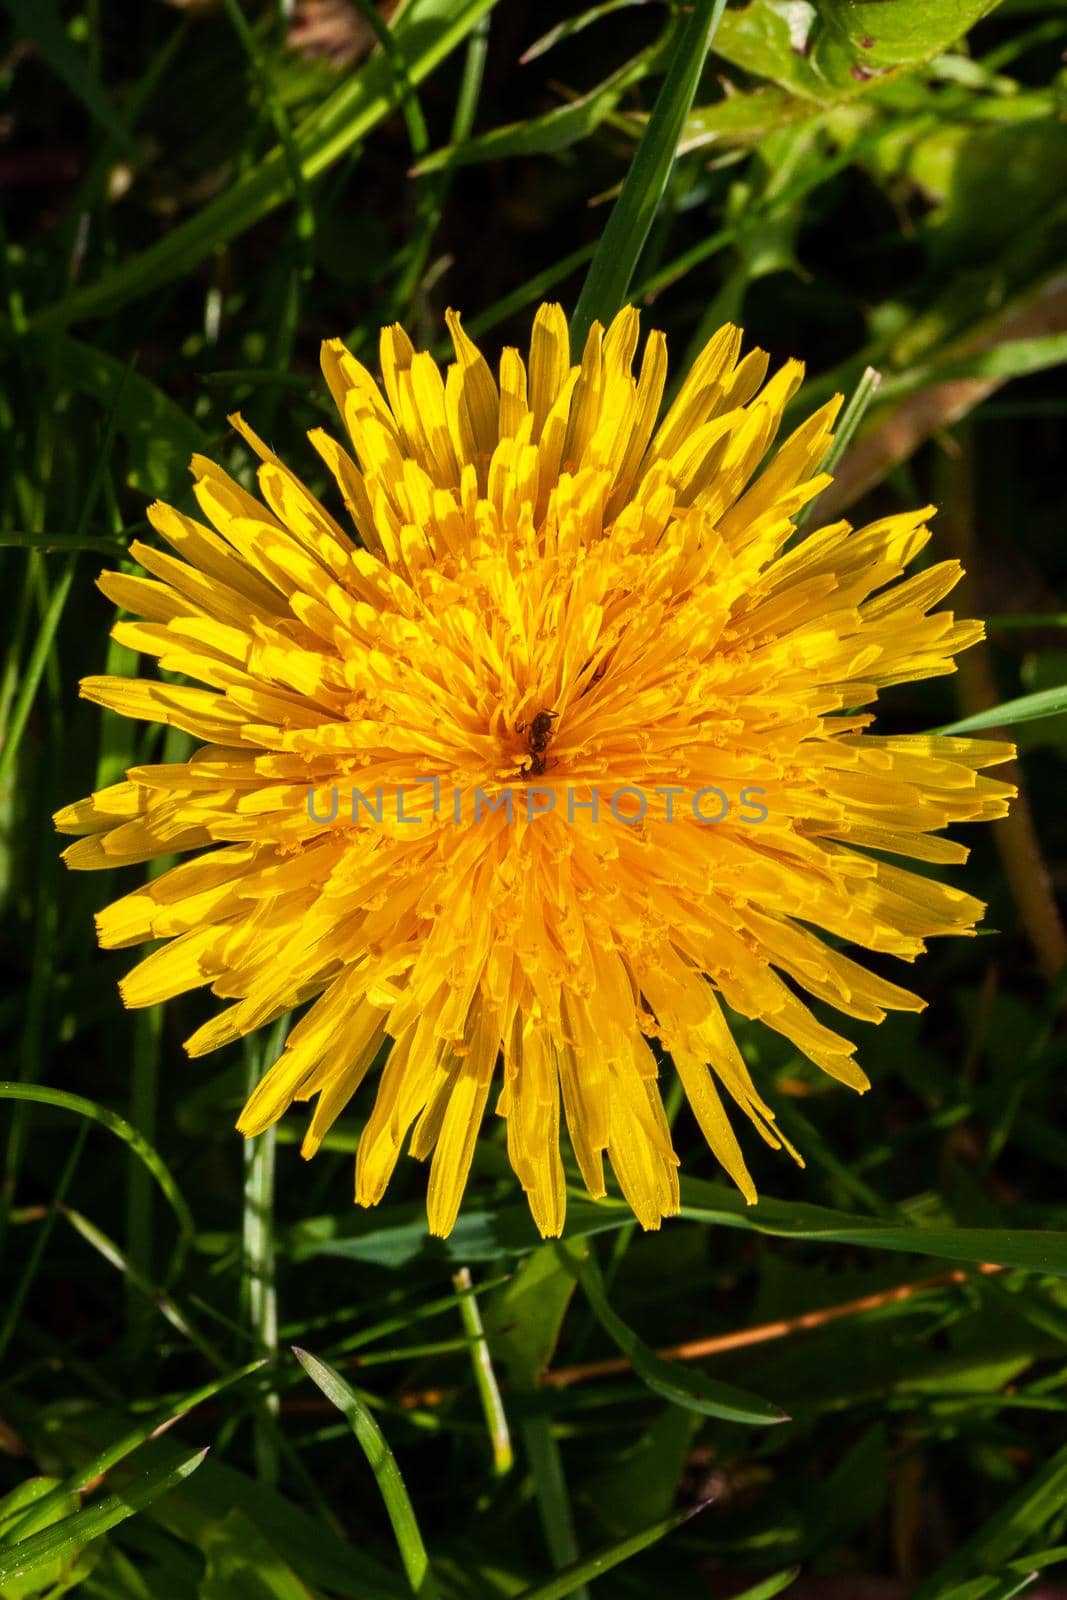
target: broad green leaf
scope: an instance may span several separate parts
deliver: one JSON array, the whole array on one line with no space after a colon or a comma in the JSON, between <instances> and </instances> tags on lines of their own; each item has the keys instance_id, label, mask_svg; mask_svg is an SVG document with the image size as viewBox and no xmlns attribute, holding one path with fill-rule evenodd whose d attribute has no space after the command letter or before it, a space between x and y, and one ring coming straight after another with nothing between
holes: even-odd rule
<instances>
[{"instance_id":1,"label":"broad green leaf","mask_svg":"<svg viewBox=\"0 0 1067 1600\"><path fill-rule=\"evenodd\" d=\"M702 1373L659 1356L642 1341L617 1314L609 1303L596 1259L581 1247L560 1244L555 1247L561 1260L573 1272L583 1289L593 1311L604 1330L629 1361L638 1375L653 1391L672 1403L702 1414L749 1425L764 1426L789 1420L779 1408L758 1396L708 1378Z\"/></svg>"},{"instance_id":2,"label":"broad green leaf","mask_svg":"<svg viewBox=\"0 0 1067 1600\"><path fill-rule=\"evenodd\" d=\"M594 319L606 324L624 304L636 265L665 190L712 39L723 14L726 0L696 0L675 45L672 61L652 113L594 255L571 321L571 345L580 352Z\"/></svg>"},{"instance_id":3,"label":"broad green leaf","mask_svg":"<svg viewBox=\"0 0 1067 1600\"><path fill-rule=\"evenodd\" d=\"M11 1546L0 1548L0 1586L4 1586L45 1567L57 1559L70 1560L92 1541L143 1509L196 1471L207 1454L207 1448L183 1455L177 1465L150 1470L120 1495L114 1494Z\"/></svg>"},{"instance_id":4,"label":"broad green leaf","mask_svg":"<svg viewBox=\"0 0 1067 1600\"><path fill-rule=\"evenodd\" d=\"M31 324L39 329L65 326L109 312L193 270L201 261L292 197L292 183L286 151L279 145L235 180L222 193L137 256L43 311ZM294 129L293 139L305 183L327 170L394 111L398 101L397 68L379 49L360 68L349 76ZM416 86L462 42L496 0L413 0L400 11L391 30L405 79Z\"/></svg>"},{"instance_id":5,"label":"broad green leaf","mask_svg":"<svg viewBox=\"0 0 1067 1600\"><path fill-rule=\"evenodd\" d=\"M925 63L964 36L977 22L995 10L1000 0L891 0L823 0L817 10L828 40L838 41L845 50L854 52L861 69L881 69Z\"/></svg>"},{"instance_id":6,"label":"broad green leaf","mask_svg":"<svg viewBox=\"0 0 1067 1600\"><path fill-rule=\"evenodd\" d=\"M562 1265L552 1245L545 1245L531 1253L511 1279L486 1302L486 1324L492 1350L508 1369L512 1382L528 1386L536 1384L552 1358L566 1312L575 1288L575 1277Z\"/></svg>"},{"instance_id":7,"label":"broad green leaf","mask_svg":"<svg viewBox=\"0 0 1067 1600\"><path fill-rule=\"evenodd\" d=\"M727 11L715 42L715 54L748 72L816 102L858 95L873 77L884 83L889 73L928 61L962 36L980 18L996 7L997 0L850 0L826 0L817 6L808 0L752 0L748 5Z\"/></svg>"},{"instance_id":8,"label":"broad green leaf","mask_svg":"<svg viewBox=\"0 0 1067 1600\"><path fill-rule=\"evenodd\" d=\"M770 1236L845 1244L972 1263L987 1261L1067 1278L1067 1232L1032 1229L990 1229L908 1225L803 1203L763 1197L751 1208L738 1192L726 1186L687 1177L682 1180L682 1217ZM289 1250L296 1260L332 1255L397 1268L418 1260L448 1262L495 1261L536 1248L542 1243L523 1203L461 1213L452 1235L445 1241L429 1238L423 1205L380 1207L375 1214L340 1218L332 1215L311 1219L290 1234ZM572 1241L631 1225L631 1209L617 1199L597 1202L569 1197L565 1239Z\"/></svg>"},{"instance_id":9,"label":"broad green leaf","mask_svg":"<svg viewBox=\"0 0 1067 1600\"><path fill-rule=\"evenodd\" d=\"M677 1502L680 1483L696 1437L703 1425L701 1414L670 1404L663 1406L632 1447L607 1453L598 1466L595 1462L583 1476L583 1496L597 1507L598 1518L607 1533L622 1534L636 1530L651 1518L668 1516Z\"/></svg>"},{"instance_id":10,"label":"broad green leaf","mask_svg":"<svg viewBox=\"0 0 1067 1600\"><path fill-rule=\"evenodd\" d=\"M328 1214L312 1218L294 1228L289 1236L289 1252L298 1261L320 1256L334 1256L399 1269L420 1260L460 1265L476 1261L492 1261L511 1254L524 1254L543 1244L525 1203L505 1205L496 1210L463 1209L451 1234L443 1241L428 1234L424 1203L384 1204L371 1213ZM596 1202L572 1195L568 1199L567 1236L571 1238L614 1230L633 1218L628 1208Z\"/></svg>"},{"instance_id":11,"label":"broad green leaf","mask_svg":"<svg viewBox=\"0 0 1067 1600\"><path fill-rule=\"evenodd\" d=\"M413 1507L395 1459L372 1414L352 1389L331 1366L304 1350L294 1347L294 1354L318 1388L344 1415L364 1452L377 1482L391 1522L401 1558L413 1591L422 1600L437 1600L438 1592Z\"/></svg>"},{"instance_id":12,"label":"broad green leaf","mask_svg":"<svg viewBox=\"0 0 1067 1600\"><path fill-rule=\"evenodd\" d=\"M544 1584L522 1592L517 1600L563 1600L574 1593L580 1586L619 1565L664 1537L704 1509L703 1503L653 1523L637 1533L604 1547L593 1555L579 1560Z\"/></svg>"}]
</instances>

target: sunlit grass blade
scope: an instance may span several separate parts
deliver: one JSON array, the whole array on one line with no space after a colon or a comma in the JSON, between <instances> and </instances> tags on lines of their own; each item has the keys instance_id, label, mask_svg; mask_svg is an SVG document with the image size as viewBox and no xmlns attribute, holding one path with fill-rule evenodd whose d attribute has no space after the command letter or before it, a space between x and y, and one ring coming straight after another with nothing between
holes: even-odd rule
<instances>
[{"instance_id":1,"label":"sunlit grass blade","mask_svg":"<svg viewBox=\"0 0 1067 1600\"><path fill-rule=\"evenodd\" d=\"M397 1463L375 1419L353 1390L331 1366L299 1347L294 1347L294 1354L318 1388L344 1415L364 1452L376 1479L391 1522L402 1562L413 1592L421 1600L438 1600L439 1594L419 1528L417 1519Z\"/></svg>"},{"instance_id":2,"label":"sunlit grass blade","mask_svg":"<svg viewBox=\"0 0 1067 1600\"><path fill-rule=\"evenodd\" d=\"M802 1568L795 1566L771 1575L735 1597L734 1600L772 1600L791 1586L800 1574Z\"/></svg>"},{"instance_id":3,"label":"sunlit grass blade","mask_svg":"<svg viewBox=\"0 0 1067 1600\"><path fill-rule=\"evenodd\" d=\"M577 1593L579 1586L616 1567L672 1532L703 1510L707 1502L703 1502L658 1521L576 1562L545 1584L524 1591L517 1600L562 1600Z\"/></svg>"},{"instance_id":4,"label":"sunlit grass blade","mask_svg":"<svg viewBox=\"0 0 1067 1600\"><path fill-rule=\"evenodd\" d=\"M1067 710L1067 685L1024 695L931 731L946 734L968 733L990 728L998 728L1059 714Z\"/></svg>"},{"instance_id":5,"label":"sunlit grass blade","mask_svg":"<svg viewBox=\"0 0 1067 1600\"><path fill-rule=\"evenodd\" d=\"M233 1371L191 1392L127 1432L46 1494L33 1502L18 1520L0 1529L0 1538L12 1543L28 1536L29 1527L45 1517L68 1496L82 1493L146 1442L161 1435L200 1405L264 1367L264 1361L256 1361Z\"/></svg>"},{"instance_id":6,"label":"sunlit grass blade","mask_svg":"<svg viewBox=\"0 0 1067 1600\"><path fill-rule=\"evenodd\" d=\"M630 1362L638 1376L656 1393L676 1405L725 1420L759 1426L781 1423L790 1419L778 1407L758 1396L708 1378L701 1373L661 1357L641 1340L617 1314L608 1301L598 1263L586 1247L559 1244L555 1249L577 1278L595 1315L606 1333Z\"/></svg>"},{"instance_id":7,"label":"sunlit grass blade","mask_svg":"<svg viewBox=\"0 0 1067 1600\"><path fill-rule=\"evenodd\" d=\"M869 365L862 374L842 414L829 450L819 470L828 473L832 473L853 439L882 382L882 373ZM819 496L812 500L793 518L796 529L800 530L809 522L817 506Z\"/></svg>"},{"instance_id":8,"label":"sunlit grass blade","mask_svg":"<svg viewBox=\"0 0 1067 1600\"><path fill-rule=\"evenodd\" d=\"M208 1448L187 1454L176 1467L155 1469L147 1473L143 1481L124 1490L121 1495L111 1495L96 1505L78 1512L14 1545L0 1550L0 1585L10 1585L59 1559L71 1558L86 1545L147 1506L195 1472L208 1454Z\"/></svg>"},{"instance_id":9,"label":"sunlit grass blade","mask_svg":"<svg viewBox=\"0 0 1067 1600\"><path fill-rule=\"evenodd\" d=\"M1054 333L1031 339L1010 339L973 355L957 358L949 357L938 362L891 375L885 382L884 399L898 400L933 383L974 379L992 379L1004 381L1060 366L1067 362L1067 333Z\"/></svg>"},{"instance_id":10,"label":"sunlit grass blade","mask_svg":"<svg viewBox=\"0 0 1067 1600\"><path fill-rule=\"evenodd\" d=\"M571 322L572 347L581 349L593 320L608 321L624 303L640 254L665 190L712 38L725 8L725 0L697 0L678 38L672 63L592 261Z\"/></svg>"},{"instance_id":11,"label":"sunlit grass blade","mask_svg":"<svg viewBox=\"0 0 1067 1600\"><path fill-rule=\"evenodd\" d=\"M509 1427L485 1334L477 1299L474 1292L469 1268L463 1267L453 1277L453 1282L461 1297L458 1302L460 1315L470 1346L475 1378L492 1445L494 1471L497 1476L504 1476L511 1470L513 1455Z\"/></svg>"},{"instance_id":12,"label":"sunlit grass blade","mask_svg":"<svg viewBox=\"0 0 1067 1600\"><path fill-rule=\"evenodd\" d=\"M267 1357L275 1356L278 1346L278 1325L274 1231L276 1131L272 1126L244 1144L244 1183L242 1225L241 1307L259 1350ZM277 1058L283 1047L289 1020L285 1016L276 1023L264 1040L245 1040L246 1090L251 1094L268 1064ZM269 1394L262 1403L265 1414L256 1418L255 1449L259 1479L269 1483L277 1482L278 1466L274 1428L269 1424L278 1407L277 1394Z\"/></svg>"}]
</instances>

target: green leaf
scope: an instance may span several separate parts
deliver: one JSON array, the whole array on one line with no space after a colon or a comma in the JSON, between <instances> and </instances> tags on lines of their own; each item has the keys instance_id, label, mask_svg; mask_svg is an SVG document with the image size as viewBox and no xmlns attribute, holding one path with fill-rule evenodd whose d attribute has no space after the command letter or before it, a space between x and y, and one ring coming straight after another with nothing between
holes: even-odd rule
<instances>
[{"instance_id":1,"label":"green leaf","mask_svg":"<svg viewBox=\"0 0 1067 1600\"><path fill-rule=\"evenodd\" d=\"M862 69L880 69L921 64L932 59L964 36L976 23L996 9L1000 0L894 0L891 5L879 0L823 0L817 11L829 43L836 42L853 55Z\"/></svg>"},{"instance_id":2,"label":"green leaf","mask_svg":"<svg viewBox=\"0 0 1067 1600\"><path fill-rule=\"evenodd\" d=\"M765 1426L789 1420L779 1408L758 1396L708 1378L702 1373L661 1357L651 1350L615 1312L608 1302L598 1264L592 1255L573 1245L560 1244L555 1247L561 1259L578 1279L601 1326L629 1361L638 1375L653 1391L672 1403L708 1416L755 1426Z\"/></svg>"},{"instance_id":3,"label":"green leaf","mask_svg":"<svg viewBox=\"0 0 1067 1600\"><path fill-rule=\"evenodd\" d=\"M38 329L61 327L115 310L143 295L192 271L204 259L292 197L292 182L285 150L279 145L243 173L219 195L140 254L40 313L30 324ZM293 132L293 141L305 183L328 170L393 111L398 103L397 67L380 49L319 104ZM392 27L397 59L409 83L418 84L461 43L496 0L412 0L399 13Z\"/></svg>"},{"instance_id":4,"label":"green leaf","mask_svg":"<svg viewBox=\"0 0 1067 1600\"><path fill-rule=\"evenodd\" d=\"M401 1558L413 1592L421 1600L437 1600L439 1591L433 1577L415 1513L395 1459L375 1419L353 1390L331 1366L304 1350L294 1346L294 1354L318 1388L344 1415L364 1452L374 1474L391 1522Z\"/></svg>"},{"instance_id":5,"label":"green leaf","mask_svg":"<svg viewBox=\"0 0 1067 1600\"><path fill-rule=\"evenodd\" d=\"M962 36L972 24L993 9L999 0L867 0L824 0L817 6L808 0L751 0L750 5L727 11L715 41L715 54L746 71L821 105L862 94L873 76L880 82L901 69L928 61Z\"/></svg>"},{"instance_id":6,"label":"green leaf","mask_svg":"<svg viewBox=\"0 0 1067 1600\"><path fill-rule=\"evenodd\" d=\"M937 733L950 734L968 733L984 729L1004 727L1067 711L1067 685L1027 695L1005 702L998 706L972 715L953 723L931 730Z\"/></svg>"},{"instance_id":7,"label":"green leaf","mask_svg":"<svg viewBox=\"0 0 1067 1600\"><path fill-rule=\"evenodd\" d=\"M546 1583L523 1592L516 1600L563 1600L574 1593L582 1584L607 1572L658 1541L704 1509L706 1502L654 1522L639 1532L604 1547L599 1551L572 1564Z\"/></svg>"},{"instance_id":8,"label":"green leaf","mask_svg":"<svg viewBox=\"0 0 1067 1600\"><path fill-rule=\"evenodd\" d=\"M208 1454L207 1448L183 1455L177 1466L155 1469L146 1473L140 1481L120 1494L110 1495L98 1504L80 1511L10 1547L0 1549L0 1587L41 1569L57 1559L69 1560L91 1542L144 1508L193 1473Z\"/></svg>"},{"instance_id":9,"label":"green leaf","mask_svg":"<svg viewBox=\"0 0 1067 1600\"><path fill-rule=\"evenodd\" d=\"M492 1351L507 1368L512 1382L527 1387L535 1385L551 1360L575 1286L574 1275L565 1268L552 1245L545 1245L532 1252L512 1278L487 1301L486 1317Z\"/></svg>"},{"instance_id":10,"label":"green leaf","mask_svg":"<svg viewBox=\"0 0 1067 1600\"><path fill-rule=\"evenodd\" d=\"M696 0L687 23L678 38L672 62L650 118L599 243L570 323L572 346L580 351L594 319L607 323L623 305L640 255L667 184L710 45L725 8L725 0Z\"/></svg>"}]
</instances>

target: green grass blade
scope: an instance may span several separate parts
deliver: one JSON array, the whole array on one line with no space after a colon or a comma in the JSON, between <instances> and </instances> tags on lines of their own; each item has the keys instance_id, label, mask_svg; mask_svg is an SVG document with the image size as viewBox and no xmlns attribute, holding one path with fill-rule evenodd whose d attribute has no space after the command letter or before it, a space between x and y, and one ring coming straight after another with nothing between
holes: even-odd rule
<instances>
[{"instance_id":1,"label":"green grass blade","mask_svg":"<svg viewBox=\"0 0 1067 1600\"><path fill-rule=\"evenodd\" d=\"M704 1180L683 1179L681 1215L700 1222L724 1225L778 1237L864 1246L974 1264L987 1262L1067 1278L1067 1232L1058 1230L906 1225L837 1211L799 1201L781 1201L763 1197L751 1208L737 1192Z\"/></svg>"},{"instance_id":2,"label":"green grass blade","mask_svg":"<svg viewBox=\"0 0 1067 1600\"><path fill-rule=\"evenodd\" d=\"M978 354L956 359L949 358L890 376L886 381L882 398L897 401L934 383L974 379L1002 382L1057 367L1067 362L1067 334L1057 333L1036 338L1008 340Z\"/></svg>"},{"instance_id":3,"label":"green grass blade","mask_svg":"<svg viewBox=\"0 0 1067 1600\"><path fill-rule=\"evenodd\" d=\"M8 1585L59 1559L70 1559L89 1543L147 1506L195 1472L208 1454L208 1448L187 1454L175 1468L151 1470L140 1484L124 1490L121 1495L111 1495L94 1507L78 1512L14 1546L0 1550L0 1585Z\"/></svg>"},{"instance_id":4,"label":"green grass blade","mask_svg":"<svg viewBox=\"0 0 1067 1600\"><path fill-rule=\"evenodd\" d=\"M0 1360L2 1360L17 1328L22 1309L35 1276L43 1259L57 1219L61 1214L64 1201L85 1144L89 1130L89 1123L83 1121L73 1142L51 1197L47 1214L37 1233L27 1261L16 1286L10 1295L0 1328Z\"/></svg>"},{"instance_id":5,"label":"green grass blade","mask_svg":"<svg viewBox=\"0 0 1067 1600\"><path fill-rule=\"evenodd\" d=\"M653 1391L672 1403L708 1416L755 1426L766 1426L790 1420L778 1407L758 1396L708 1378L701 1373L660 1357L635 1334L609 1304L596 1258L584 1248L560 1244L555 1247L560 1257L578 1279L594 1313L604 1330L629 1361L638 1375Z\"/></svg>"},{"instance_id":6,"label":"green grass blade","mask_svg":"<svg viewBox=\"0 0 1067 1600\"><path fill-rule=\"evenodd\" d=\"M832 473L848 448L881 384L882 376L875 368L868 366L862 374L845 408L826 456L820 467L820 471ZM807 524L814 512L819 496L809 502L793 520L798 532Z\"/></svg>"},{"instance_id":7,"label":"green grass blade","mask_svg":"<svg viewBox=\"0 0 1067 1600\"><path fill-rule=\"evenodd\" d=\"M1033 1548L1047 1524L1061 1512L1067 1490L1067 1448L1063 1448L1034 1473L978 1531L958 1549L940 1569L916 1588L911 1600L958 1600L970 1575L982 1577L998 1573L1028 1544Z\"/></svg>"},{"instance_id":8,"label":"green grass blade","mask_svg":"<svg viewBox=\"0 0 1067 1600\"><path fill-rule=\"evenodd\" d=\"M3 742L0 751L0 784L6 781L13 771L23 735L54 645L57 631L68 600L76 566L77 555L71 554L66 560L53 586L28 660L20 677L18 693L11 711L10 719L0 734Z\"/></svg>"},{"instance_id":9,"label":"green grass blade","mask_svg":"<svg viewBox=\"0 0 1067 1600\"><path fill-rule=\"evenodd\" d=\"M137 298L194 270L204 259L289 199L293 183L284 151L277 145L266 157L188 219L131 260L51 306L31 321L40 329L65 326L116 310ZM397 104L396 69L379 50L331 94L294 130L293 137L305 183L329 169L390 114ZM409 82L416 85L429 75L466 37L495 0L415 0L398 18L392 33Z\"/></svg>"},{"instance_id":10,"label":"green grass blade","mask_svg":"<svg viewBox=\"0 0 1067 1600\"><path fill-rule=\"evenodd\" d=\"M547 1583L524 1591L517 1600L562 1600L577 1593L580 1586L619 1565L661 1539L702 1511L707 1501L659 1520L634 1534L628 1536L573 1564Z\"/></svg>"},{"instance_id":11,"label":"green grass blade","mask_svg":"<svg viewBox=\"0 0 1067 1600\"><path fill-rule=\"evenodd\" d=\"M538 116L493 128L472 138L453 142L426 155L414 169L414 176L420 176L465 166L553 152L567 148L590 135L611 113L627 91L647 74L653 50L642 53L612 73L587 94Z\"/></svg>"},{"instance_id":12,"label":"green grass blade","mask_svg":"<svg viewBox=\"0 0 1067 1600\"><path fill-rule=\"evenodd\" d=\"M375 1419L353 1390L331 1366L302 1349L294 1346L294 1354L318 1388L344 1415L363 1450L374 1474L391 1522L401 1558L413 1592L421 1600L439 1600L439 1591L431 1569L414 1510L395 1459Z\"/></svg>"},{"instance_id":13,"label":"green grass blade","mask_svg":"<svg viewBox=\"0 0 1067 1600\"><path fill-rule=\"evenodd\" d=\"M556 44L581 32L604 17L616 11L650 3L652 0L603 0L603 3L594 6L585 12L559 23L539 38L525 50L521 58L523 64L527 64L552 49Z\"/></svg>"},{"instance_id":14,"label":"green grass blade","mask_svg":"<svg viewBox=\"0 0 1067 1600\"><path fill-rule=\"evenodd\" d=\"M219 1353L195 1327L169 1294L142 1276L127 1256L111 1237L85 1216L70 1206L64 1205L62 1211L65 1218L79 1235L148 1300L161 1316L198 1350L217 1370L224 1370L226 1365Z\"/></svg>"},{"instance_id":15,"label":"green grass blade","mask_svg":"<svg viewBox=\"0 0 1067 1600\"><path fill-rule=\"evenodd\" d=\"M129 1431L32 1504L18 1520L3 1529L3 1538L8 1542L17 1542L22 1529L46 1516L69 1496L83 1493L100 1478L152 1438L158 1437L200 1405L262 1368L265 1362L256 1361L223 1376L193 1391Z\"/></svg>"},{"instance_id":16,"label":"green grass blade","mask_svg":"<svg viewBox=\"0 0 1067 1600\"><path fill-rule=\"evenodd\" d=\"M242 1226L241 1309L262 1355L273 1359L278 1349L278 1325L274 1230L276 1129L271 1126L254 1139L243 1142L244 1178ZM267 1396L256 1422L254 1440L258 1475L261 1481L275 1484L279 1473L273 1421L279 1407L276 1393ZM250 1095L266 1069L281 1053L290 1020L285 1016L276 1023L265 1040L245 1040L246 1092Z\"/></svg>"},{"instance_id":17,"label":"green grass blade","mask_svg":"<svg viewBox=\"0 0 1067 1600\"><path fill-rule=\"evenodd\" d=\"M458 1304L461 1320L470 1346L475 1378L492 1445L494 1472L497 1476L505 1476L513 1465L513 1453L509 1428L476 1296L474 1292L469 1268L463 1267L452 1278L460 1298Z\"/></svg>"},{"instance_id":18,"label":"green grass blade","mask_svg":"<svg viewBox=\"0 0 1067 1600\"><path fill-rule=\"evenodd\" d=\"M550 1556L557 1569L571 1573L581 1560L570 1497L558 1442L553 1434L550 1419L545 1415L535 1415L522 1424L522 1437L533 1481L541 1522ZM589 1600L580 1577L574 1587L565 1591L580 1600Z\"/></svg>"},{"instance_id":19,"label":"green grass blade","mask_svg":"<svg viewBox=\"0 0 1067 1600\"><path fill-rule=\"evenodd\" d=\"M249 25L237 0L223 0L227 14L259 84L264 103L270 116L290 178L295 209L295 233L300 244L305 272L311 271L316 215L288 116L275 88L272 76L254 32Z\"/></svg>"},{"instance_id":20,"label":"green grass blade","mask_svg":"<svg viewBox=\"0 0 1067 1600\"><path fill-rule=\"evenodd\" d=\"M933 730L937 733L948 734L968 733L990 728L998 728L1062 713L1067 710L1067 685L1026 695Z\"/></svg>"},{"instance_id":21,"label":"green grass blade","mask_svg":"<svg viewBox=\"0 0 1067 1600\"><path fill-rule=\"evenodd\" d=\"M123 1141L153 1176L171 1207L178 1224L183 1246L187 1246L196 1231L190 1208L168 1168L154 1148L135 1127L117 1113L84 1097L34 1084L0 1081L0 1100L7 1099L56 1107L86 1118L105 1128Z\"/></svg>"},{"instance_id":22,"label":"green grass blade","mask_svg":"<svg viewBox=\"0 0 1067 1600\"><path fill-rule=\"evenodd\" d=\"M772 1575L736 1596L734 1600L772 1600L787 1589L795 1582L801 1571L800 1567L794 1566Z\"/></svg>"},{"instance_id":23,"label":"green grass blade","mask_svg":"<svg viewBox=\"0 0 1067 1600\"><path fill-rule=\"evenodd\" d=\"M571 324L572 347L580 351L594 319L606 323L623 305L643 246L666 187L711 41L725 7L725 0L697 0L679 38L669 70L586 277Z\"/></svg>"}]
</instances>

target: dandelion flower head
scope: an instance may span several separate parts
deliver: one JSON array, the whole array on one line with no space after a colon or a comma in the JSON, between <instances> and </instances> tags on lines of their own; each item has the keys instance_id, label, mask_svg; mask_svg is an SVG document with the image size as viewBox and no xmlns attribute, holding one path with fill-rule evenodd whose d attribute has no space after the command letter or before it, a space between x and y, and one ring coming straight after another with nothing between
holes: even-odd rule
<instances>
[{"instance_id":1,"label":"dandelion flower head","mask_svg":"<svg viewBox=\"0 0 1067 1600\"><path fill-rule=\"evenodd\" d=\"M366 1118L356 1161L356 1200L380 1200L403 1150L429 1160L428 1213L435 1234L453 1228L487 1105L505 1120L508 1153L542 1235L558 1235L565 1220L564 1129L588 1193L605 1195L605 1158L641 1225L652 1229L679 1207L678 1166L660 1087L675 1072L711 1151L751 1202L756 1196L728 1107L777 1147L785 1142L732 1034L730 1014L761 1021L843 1085L867 1087L851 1041L812 1013L812 999L866 1023L923 1003L840 947L914 960L932 936L970 933L985 908L968 893L913 869L967 858L945 826L1003 816L1012 788L981 773L1014 753L1008 744L943 735L874 735L870 708L884 686L954 671L953 655L983 637L981 625L935 609L961 573L952 560L903 576L929 539L926 508L854 529L840 521L797 538L795 516L823 489L836 399L774 447L803 368L791 360L776 371L729 326L710 340L662 417L668 357L661 333L640 341L634 308L593 329L576 364L560 307L538 310L527 359L506 348L496 375L450 312L455 358L444 372L396 326L381 333L379 382L338 340L324 345L322 367L348 439L309 435L339 490L325 506L239 417L231 419L259 459L257 498L206 458L192 463L201 520L159 503L148 513L167 550L137 541L131 552L149 576L103 573L100 588L125 614L113 637L181 679L89 677L81 694L124 715L185 730L197 743L187 760L147 766L56 815L72 868L108 868L187 852L191 856L99 913L98 938L107 949L164 940L120 985L127 1006L147 1006L205 985L226 1004L186 1042L198 1057L299 1008L301 1015L239 1117L246 1136L264 1131L296 1100L315 1101L302 1151L310 1157L356 1091Z\"/></svg>"}]
</instances>

